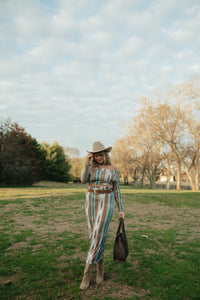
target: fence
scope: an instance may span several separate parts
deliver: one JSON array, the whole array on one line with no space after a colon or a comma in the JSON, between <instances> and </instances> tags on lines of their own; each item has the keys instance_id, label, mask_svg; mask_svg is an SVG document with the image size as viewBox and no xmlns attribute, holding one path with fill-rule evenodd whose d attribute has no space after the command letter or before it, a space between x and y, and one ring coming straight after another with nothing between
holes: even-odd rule
<instances>
[{"instance_id":1,"label":"fence","mask_svg":"<svg viewBox=\"0 0 200 300\"><path fill-rule=\"evenodd\" d=\"M161 183L157 182L155 185L155 188L158 189L167 189L167 184L165 183ZM181 186L181 190L191 190L191 186L187 183L182 183ZM176 182L172 182L174 183L170 183L170 190L176 190L177 186ZM134 182L130 182L129 184L134 186L138 188L142 188L140 183L138 181L137 184ZM151 187L150 183L143 183L143 188L151 188ZM200 187L199 185L199 189L200 191Z\"/></svg>"}]
</instances>

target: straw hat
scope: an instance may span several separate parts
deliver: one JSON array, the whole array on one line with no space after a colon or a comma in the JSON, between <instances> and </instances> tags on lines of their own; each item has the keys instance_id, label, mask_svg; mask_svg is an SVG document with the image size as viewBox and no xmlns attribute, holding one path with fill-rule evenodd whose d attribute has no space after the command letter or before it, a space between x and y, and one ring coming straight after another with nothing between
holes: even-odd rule
<instances>
[{"instance_id":1,"label":"straw hat","mask_svg":"<svg viewBox=\"0 0 200 300\"><path fill-rule=\"evenodd\" d=\"M112 147L109 147L105 148L105 147L101 142L97 141L93 143L93 147L92 151L87 151L93 153L105 151L106 152L110 152L112 149Z\"/></svg>"}]
</instances>

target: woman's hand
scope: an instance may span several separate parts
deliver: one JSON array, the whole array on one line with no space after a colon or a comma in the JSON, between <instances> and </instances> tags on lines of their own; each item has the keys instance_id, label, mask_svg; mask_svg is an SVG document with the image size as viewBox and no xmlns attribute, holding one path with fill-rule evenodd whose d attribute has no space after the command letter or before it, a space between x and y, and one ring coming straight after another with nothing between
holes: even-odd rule
<instances>
[{"instance_id":1,"label":"woman's hand","mask_svg":"<svg viewBox=\"0 0 200 300\"><path fill-rule=\"evenodd\" d=\"M125 213L122 211L120 211L119 214L119 218L123 218L124 220L125 216Z\"/></svg>"},{"instance_id":2,"label":"woman's hand","mask_svg":"<svg viewBox=\"0 0 200 300\"><path fill-rule=\"evenodd\" d=\"M86 159L87 163L92 162L93 158L93 154L90 152L89 151L86 157Z\"/></svg>"}]
</instances>

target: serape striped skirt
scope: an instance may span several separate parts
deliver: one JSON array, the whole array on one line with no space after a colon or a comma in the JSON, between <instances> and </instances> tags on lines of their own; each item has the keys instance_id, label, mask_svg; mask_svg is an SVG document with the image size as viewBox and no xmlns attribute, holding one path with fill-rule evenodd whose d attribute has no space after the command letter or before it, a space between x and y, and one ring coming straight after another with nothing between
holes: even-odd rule
<instances>
[{"instance_id":1,"label":"serape striped skirt","mask_svg":"<svg viewBox=\"0 0 200 300\"><path fill-rule=\"evenodd\" d=\"M90 240L90 244L89 249L87 256L86 263L93 264L91 263L96 263L102 260L103 258L104 247L108 232L109 225L114 212L115 205L114 194L113 192L109 193L96 194L92 192L87 192L86 195L85 208L87 220L88 230Z\"/></svg>"}]
</instances>

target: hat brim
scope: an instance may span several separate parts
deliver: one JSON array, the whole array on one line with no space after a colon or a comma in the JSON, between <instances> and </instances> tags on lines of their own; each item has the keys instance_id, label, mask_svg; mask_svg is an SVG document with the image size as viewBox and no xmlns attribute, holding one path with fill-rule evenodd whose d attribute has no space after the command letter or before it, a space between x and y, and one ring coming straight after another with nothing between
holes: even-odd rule
<instances>
[{"instance_id":1,"label":"hat brim","mask_svg":"<svg viewBox=\"0 0 200 300\"><path fill-rule=\"evenodd\" d=\"M101 150L95 151L86 151L92 153L95 154L93 153L104 152L110 152L112 149L112 147L108 147L106 148Z\"/></svg>"}]
</instances>

